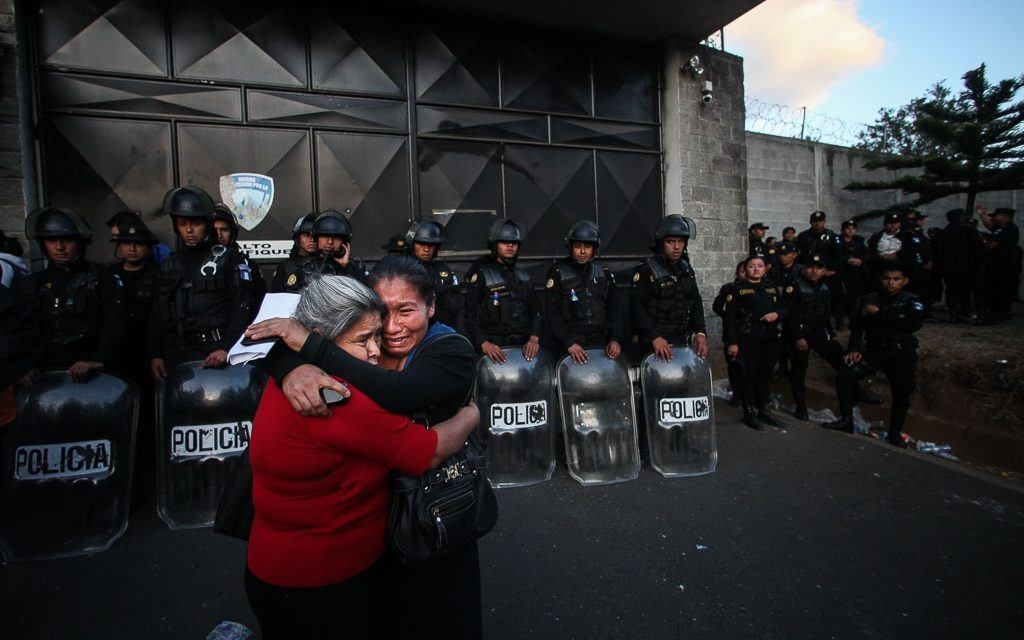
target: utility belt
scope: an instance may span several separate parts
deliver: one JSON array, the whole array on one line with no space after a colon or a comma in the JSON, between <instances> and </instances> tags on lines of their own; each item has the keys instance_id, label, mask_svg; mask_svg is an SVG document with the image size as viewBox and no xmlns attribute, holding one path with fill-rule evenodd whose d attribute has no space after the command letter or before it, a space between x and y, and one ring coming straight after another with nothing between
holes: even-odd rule
<instances>
[{"instance_id":1,"label":"utility belt","mask_svg":"<svg viewBox=\"0 0 1024 640\"><path fill-rule=\"evenodd\" d=\"M917 349L918 343L916 338L904 339L881 339L868 342L867 350L872 351L895 352L913 352Z\"/></svg>"},{"instance_id":2,"label":"utility belt","mask_svg":"<svg viewBox=\"0 0 1024 640\"><path fill-rule=\"evenodd\" d=\"M487 334L486 336L487 340L501 347L509 347L520 346L526 343L530 336L529 334L513 334L503 335Z\"/></svg>"},{"instance_id":3,"label":"utility belt","mask_svg":"<svg viewBox=\"0 0 1024 640\"><path fill-rule=\"evenodd\" d=\"M183 338L185 343L190 346L196 346L220 342L223 338L222 333L219 328L189 331L183 332Z\"/></svg>"}]
</instances>

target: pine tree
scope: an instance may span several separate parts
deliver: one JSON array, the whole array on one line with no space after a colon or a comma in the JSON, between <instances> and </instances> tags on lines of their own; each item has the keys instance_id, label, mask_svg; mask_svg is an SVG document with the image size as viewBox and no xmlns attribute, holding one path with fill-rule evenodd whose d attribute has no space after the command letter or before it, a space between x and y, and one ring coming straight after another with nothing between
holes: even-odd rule
<instances>
[{"instance_id":1,"label":"pine tree","mask_svg":"<svg viewBox=\"0 0 1024 640\"><path fill-rule=\"evenodd\" d=\"M900 117L909 125L902 130L885 120L886 110L876 125L878 135L872 136L870 128L865 135L869 140L876 139L883 151L897 151L905 155L891 155L864 163L866 169L917 170L888 181L851 182L845 188L852 191L898 189L917 197L908 205L914 207L951 195L967 194L966 211L974 211L975 198L978 193L1021 188L1024 183L1024 101L1012 102L1017 92L1024 87L1024 76L1003 80L994 86L987 81L983 65L962 75L964 89L954 97L940 85L933 87L928 96L911 102L902 114L892 113L890 119ZM894 132L903 135L902 141L895 141Z\"/></svg>"}]
</instances>

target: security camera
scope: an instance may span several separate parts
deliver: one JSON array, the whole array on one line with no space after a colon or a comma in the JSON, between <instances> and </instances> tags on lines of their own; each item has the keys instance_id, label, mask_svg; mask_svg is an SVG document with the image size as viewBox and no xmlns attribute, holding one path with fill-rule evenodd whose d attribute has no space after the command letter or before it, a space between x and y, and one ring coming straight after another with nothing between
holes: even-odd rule
<instances>
[{"instance_id":1,"label":"security camera","mask_svg":"<svg viewBox=\"0 0 1024 640\"><path fill-rule=\"evenodd\" d=\"M705 80L702 85L701 96L702 101L706 104L713 102L713 83L709 80Z\"/></svg>"}]
</instances>

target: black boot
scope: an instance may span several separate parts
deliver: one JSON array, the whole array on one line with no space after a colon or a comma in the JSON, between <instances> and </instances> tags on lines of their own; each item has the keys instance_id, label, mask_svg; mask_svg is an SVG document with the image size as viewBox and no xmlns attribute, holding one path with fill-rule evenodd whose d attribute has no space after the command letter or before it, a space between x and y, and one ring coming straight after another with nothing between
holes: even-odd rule
<instances>
[{"instance_id":1,"label":"black boot","mask_svg":"<svg viewBox=\"0 0 1024 640\"><path fill-rule=\"evenodd\" d=\"M794 415L798 420L805 421L809 421L808 411L806 405L801 403L797 405Z\"/></svg>"},{"instance_id":2,"label":"black boot","mask_svg":"<svg viewBox=\"0 0 1024 640\"><path fill-rule=\"evenodd\" d=\"M759 410L757 416L758 421L763 424L772 426L783 430L786 426L783 422L774 416L769 407L764 407Z\"/></svg>"},{"instance_id":3,"label":"black boot","mask_svg":"<svg viewBox=\"0 0 1024 640\"><path fill-rule=\"evenodd\" d=\"M852 416L844 416L837 420L832 422L821 423L823 428L850 433L854 433L854 424Z\"/></svg>"},{"instance_id":4,"label":"black boot","mask_svg":"<svg viewBox=\"0 0 1024 640\"><path fill-rule=\"evenodd\" d=\"M764 426L758 419L756 414L753 408L749 406L744 406L743 411L743 422L752 429L758 431L764 431Z\"/></svg>"}]
</instances>

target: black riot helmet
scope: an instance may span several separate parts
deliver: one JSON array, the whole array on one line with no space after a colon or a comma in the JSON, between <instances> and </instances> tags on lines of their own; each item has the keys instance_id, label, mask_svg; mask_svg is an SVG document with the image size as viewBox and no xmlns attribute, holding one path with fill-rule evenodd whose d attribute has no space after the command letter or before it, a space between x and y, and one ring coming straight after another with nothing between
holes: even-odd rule
<instances>
[{"instance_id":1,"label":"black riot helmet","mask_svg":"<svg viewBox=\"0 0 1024 640\"><path fill-rule=\"evenodd\" d=\"M589 243L595 245L595 250L600 244L600 236L599 229L596 223L588 220L583 220L575 223L571 226L564 240L570 250L574 242L580 242Z\"/></svg>"},{"instance_id":2,"label":"black riot helmet","mask_svg":"<svg viewBox=\"0 0 1024 640\"><path fill-rule=\"evenodd\" d=\"M301 233L314 233L314 225L315 221L318 216L317 212L310 212L297 219L293 226L292 235L293 240L297 240Z\"/></svg>"},{"instance_id":3,"label":"black riot helmet","mask_svg":"<svg viewBox=\"0 0 1024 640\"><path fill-rule=\"evenodd\" d=\"M654 240L656 246L661 244L665 237L680 237L688 240L694 232L694 225L692 220L678 214L670 214L662 219L655 233Z\"/></svg>"},{"instance_id":4,"label":"black riot helmet","mask_svg":"<svg viewBox=\"0 0 1024 640\"><path fill-rule=\"evenodd\" d=\"M444 243L444 232L442 226L437 222L433 220L425 220L421 221L413 221L408 228L405 235L405 243L407 248L411 251L413 243L440 245Z\"/></svg>"},{"instance_id":5,"label":"black riot helmet","mask_svg":"<svg viewBox=\"0 0 1024 640\"><path fill-rule=\"evenodd\" d=\"M177 187L168 191L164 198L163 205L163 212L173 218L199 219L209 222L214 215L215 207L213 200L203 189L193 186Z\"/></svg>"},{"instance_id":6,"label":"black riot helmet","mask_svg":"<svg viewBox=\"0 0 1024 640\"><path fill-rule=\"evenodd\" d=\"M348 219L342 214L335 210L329 209L322 212L315 220L312 231L314 236L327 235L341 236L345 238L347 242L351 242L352 230L351 225Z\"/></svg>"},{"instance_id":7,"label":"black riot helmet","mask_svg":"<svg viewBox=\"0 0 1024 640\"><path fill-rule=\"evenodd\" d=\"M53 207L45 207L34 212L35 222L32 230L31 237L37 239L65 237L83 240L88 240L90 235L79 226L80 218L72 211L65 209Z\"/></svg>"},{"instance_id":8,"label":"black riot helmet","mask_svg":"<svg viewBox=\"0 0 1024 640\"><path fill-rule=\"evenodd\" d=\"M213 221L221 220L228 223L230 230L230 243L237 241L239 230L237 221L233 213L228 206L222 203L216 203L214 207Z\"/></svg>"},{"instance_id":9,"label":"black riot helmet","mask_svg":"<svg viewBox=\"0 0 1024 640\"><path fill-rule=\"evenodd\" d=\"M523 233L519 223L511 219L505 218L497 221L491 226L488 235L488 244L493 245L499 241L521 243L523 240Z\"/></svg>"}]
</instances>

